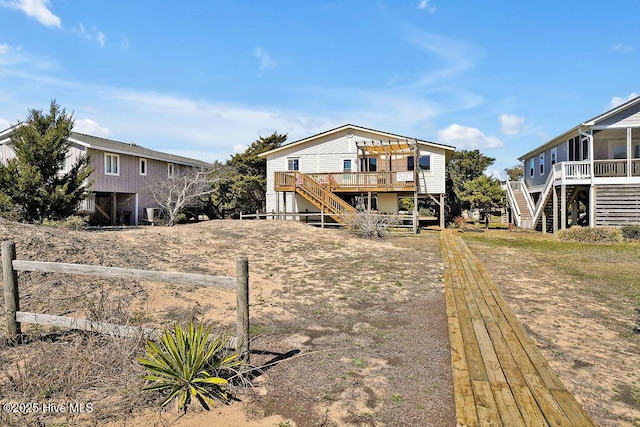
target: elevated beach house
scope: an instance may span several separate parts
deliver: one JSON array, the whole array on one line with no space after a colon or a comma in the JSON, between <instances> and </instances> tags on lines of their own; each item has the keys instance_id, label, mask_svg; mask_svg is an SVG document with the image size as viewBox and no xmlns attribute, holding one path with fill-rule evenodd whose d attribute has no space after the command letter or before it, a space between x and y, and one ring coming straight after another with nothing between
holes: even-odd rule
<instances>
[{"instance_id":1,"label":"elevated beach house","mask_svg":"<svg viewBox=\"0 0 640 427\"><path fill-rule=\"evenodd\" d=\"M348 124L291 143L262 154L267 160L267 182L266 205L267 212L279 214L314 213L323 213L337 222L344 222L349 215L355 213L358 209L392 214L399 213L399 198L412 197L416 208L420 198L430 198L439 206L439 225L444 228L445 214L445 168L454 151L454 147ZM417 230L418 218L417 209L413 212L413 227Z\"/></svg>"},{"instance_id":2,"label":"elevated beach house","mask_svg":"<svg viewBox=\"0 0 640 427\"><path fill-rule=\"evenodd\" d=\"M172 176L185 167L208 168L212 165L202 161L148 149L133 143L126 143L76 132L72 132L69 139L73 144L68 153L63 172L69 169L80 155L86 154L90 156L91 166L94 170L90 177L92 181L89 195L79 208L80 212L92 215L90 219L92 224L110 225L119 224L135 225L147 218L146 208L156 208L157 205L145 188L145 183L154 179ZM15 156L10 139L13 127L0 132L0 162Z\"/></svg>"},{"instance_id":3,"label":"elevated beach house","mask_svg":"<svg viewBox=\"0 0 640 427\"><path fill-rule=\"evenodd\" d=\"M599 226L622 226L628 224L640 224L640 96L576 126L559 136L523 155L519 158L524 164L524 179L518 182L508 182L507 189L514 220L518 226L554 231L574 225Z\"/></svg>"}]
</instances>

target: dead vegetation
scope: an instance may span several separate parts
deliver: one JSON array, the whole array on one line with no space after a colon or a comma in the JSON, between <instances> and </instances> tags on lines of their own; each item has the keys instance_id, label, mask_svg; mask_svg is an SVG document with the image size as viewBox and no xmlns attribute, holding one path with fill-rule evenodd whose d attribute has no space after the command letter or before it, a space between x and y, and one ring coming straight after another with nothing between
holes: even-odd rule
<instances>
[{"instance_id":1,"label":"dead vegetation","mask_svg":"<svg viewBox=\"0 0 640 427\"><path fill-rule=\"evenodd\" d=\"M442 267L436 233L396 237L366 243L341 230L322 230L291 222L261 221L214 221L177 227L78 231L16 224L0 225L1 239L15 240L18 258L224 275L235 275L235 257L245 254L250 258L252 357L253 365L273 364L253 373L253 387L236 389L234 394L244 402L249 417L256 418L277 413L299 425L453 425L454 419L448 340L442 290ZM0 375L0 399L16 403L25 399L49 401L94 401L94 412L71 419L70 413L60 417L30 417L4 415L3 423L17 425L62 422L86 426L116 419L129 425L148 425L149 417L139 422L141 412L154 407L148 395L140 393L139 366L127 363L142 351L140 343L65 331L41 329L26 343L1 347L0 357L5 367ZM192 318L215 322L222 331L233 332L235 317L235 294L201 287L28 273L20 276L22 309L30 311L102 319L133 325L161 327ZM41 376L48 365L55 372L70 372L66 377Z\"/></svg>"}]
</instances>

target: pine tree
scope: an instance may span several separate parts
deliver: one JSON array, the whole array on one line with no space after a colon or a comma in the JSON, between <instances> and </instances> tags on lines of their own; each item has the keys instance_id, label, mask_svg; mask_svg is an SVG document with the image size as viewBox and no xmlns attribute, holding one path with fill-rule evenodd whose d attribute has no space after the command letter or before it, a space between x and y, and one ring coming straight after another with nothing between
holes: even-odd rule
<instances>
[{"instance_id":1,"label":"pine tree","mask_svg":"<svg viewBox=\"0 0 640 427\"><path fill-rule=\"evenodd\" d=\"M19 219L32 222L47 219L61 219L73 214L77 209L79 204L87 195L88 179L93 170L89 165L89 156L81 155L66 173L63 170L71 143L69 139L74 123L73 118L52 99L48 115L41 110L30 109L25 122L16 125L10 141L17 156L8 160L5 165L0 164L0 204L6 210L11 210L16 213Z\"/></svg>"}]
</instances>

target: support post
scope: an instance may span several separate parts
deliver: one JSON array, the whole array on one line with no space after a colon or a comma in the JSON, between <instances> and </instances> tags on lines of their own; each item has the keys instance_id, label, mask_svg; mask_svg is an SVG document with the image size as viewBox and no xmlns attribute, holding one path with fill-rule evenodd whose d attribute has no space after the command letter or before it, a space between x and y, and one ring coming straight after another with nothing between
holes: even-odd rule
<instances>
[{"instance_id":1,"label":"support post","mask_svg":"<svg viewBox=\"0 0 640 427\"><path fill-rule=\"evenodd\" d=\"M444 193L441 193L440 196L439 213L440 219L439 217L440 223L440 228L443 229L445 228L445 197Z\"/></svg>"},{"instance_id":2,"label":"support post","mask_svg":"<svg viewBox=\"0 0 640 427\"><path fill-rule=\"evenodd\" d=\"M111 225L114 226L116 225L117 205L117 192L116 194L115 192L111 194Z\"/></svg>"},{"instance_id":3,"label":"support post","mask_svg":"<svg viewBox=\"0 0 640 427\"><path fill-rule=\"evenodd\" d=\"M239 356L246 364L250 364L249 329L249 277L248 258L245 256L237 258L236 272L237 282L237 337L236 348Z\"/></svg>"},{"instance_id":4,"label":"support post","mask_svg":"<svg viewBox=\"0 0 640 427\"><path fill-rule=\"evenodd\" d=\"M419 228L418 207L418 197L417 188L415 192L414 190L414 199L413 220L413 230L414 234L418 234L419 232Z\"/></svg>"},{"instance_id":5,"label":"support post","mask_svg":"<svg viewBox=\"0 0 640 427\"><path fill-rule=\"evenodd\" d=\"M5 312L7 327L8 338L15 338L21 334L21 327L16 318L16 312L19 311L19 293L17 272L13 267L12 261L16 259L15 242L5 241L1 245L2 253L2 262L4 285L4 292Z\"/></svg>"},{"instance_id":6,"label":"support post","mask_svg":"<svg viewBox=\"0 0 640 427\"><path fill-rule=\"evenodd\" d=\"M595 187L592 183L589 188L589 209L588 213L589 217L589 227L595 227L596 212L595 210L596 194Z\"/></svg>"},{"instance_id":7,"label":"support post","mask_svg":"<svg viewBox=\"0 0 640 427\"><path fill-rule=\"evenodd\" d=\"M567 202L566 197L567 193L566 189L566 185L562 184L561 187L560 203L561 209L560 218L561 222L560 226L561 230L565 230L566 229L567 221Z\"/></svg>"},{"instance_id":8,"label":"support post","mask_svg":"<svg viewBox=\"0 0 640 427\"><path fill-rule=\"evenodd\" d=\"M276 192L276 216L273 218L272 219L278 220L281 218L279 217L280 211L280 192Z\"/></svg>"},{"instance_id":9,"label":"support post","mask_svg":"<svg viewBox=\"0 0 640 427\"><path fill-rule=\"evenodd\" d=\"M553 196L552 205L552 210L553 230L553 235L557 234L558 228L558 208L557 191L555 185L552 188L552 198Z\"/></svg>"}]
</instances>

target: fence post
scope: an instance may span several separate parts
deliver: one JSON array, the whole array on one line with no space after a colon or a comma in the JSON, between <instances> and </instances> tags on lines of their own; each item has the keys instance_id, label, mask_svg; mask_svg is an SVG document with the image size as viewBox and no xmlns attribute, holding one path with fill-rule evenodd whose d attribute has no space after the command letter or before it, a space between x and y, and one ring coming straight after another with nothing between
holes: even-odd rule
<instances>
[{"instance_id":1,"label":"fence post","mask_svg":"<svg viewBox=\"0 0 640 427\"><path fill-rule=\"evenodd\" d=\"M15 243L10 241L4 241L1 246L2 252L2 262L4 285L5 317L6 315L8 338L14 338L21 334L21 328L16 319L16 312L19 311L19 294L17 273L13 267L12 261L16 259Z\"/></svg>"},{"instance_id":2,"label":"fence post","mask_svg":"<svg viewBox=\"0 0 640 427\"><path fill-rule=\"evenodd\" d=\"M237 343L236 348L239 355L243 360L245 364L250 364L249 333L249 279L248 258L244 256L237 258L236 266L237 288Z\"/></svg>"}]
</instances>

